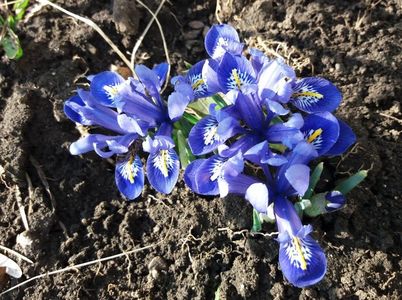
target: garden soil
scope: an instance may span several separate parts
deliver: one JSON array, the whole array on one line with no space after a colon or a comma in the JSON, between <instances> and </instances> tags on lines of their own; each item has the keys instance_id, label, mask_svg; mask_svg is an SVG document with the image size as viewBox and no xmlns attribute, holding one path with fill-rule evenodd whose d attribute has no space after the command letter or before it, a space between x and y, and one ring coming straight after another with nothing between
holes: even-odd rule
<instances>
[{"instance_id":1,"label":"garden soil","mask_svg":"<svg viewBox=\"0 0 402 300\"><path fill-rule=\"evenodd\" d=\"M274 236L250 234L252 208L244 199L236 197L218 198L196 196L187 189L181 179L171 195L161 195L147 186L139 199L128 203L120 196L115 186L113 161L104 160L93 154L71 156L67 147L80 136L79 130L63 115L63 102L85 83L85 76L110 69L112 65L124 67L118 57L92 28L47 6L28 16L18 29L25 55L17 62L3 58L0 67L0 245L16 250L32 260L31 264L9 255L20 263L24 276L20 279L2 280L2 291L36 275L136 249L141 250L111 260L41 278L0 297L8 299L215 299L253 299L402 299L402 136L402 1L390 0L374 1L308 0L221 0L217 14L222 22L229 22L237 28L241 38L271 54L276 51L295 65L299 76L323 76L334 82L342 91L344 99L336 114L352 126L358 137L356 146L341 158L325 159L326 170L320 189L331 188L331 182L361 169L369 169L369 177L348 196L348 204L342 211L305 221L314 224L314 235L327 253L328 273L319 284L307 289L296 288L287 283L278 266L278 246ZM165 4L160 16L175 73L185 70L185 62L193 63L207 56L203 48L203 35L216 20L216 1L177 0ZM55 1L75 13L92 18L124 52L130 51L150 19L147 11L129 1L119 1L114 8L111 1L101 0ZM157 26L152 26L137 55L137 62L150 66L165 60L161 38ZM29 231L24 226L19 207L23 207L27 217ZM274 225L264 224L263 233L275 232ZM158 1L145 1L155 11Z\"/></svg>"}]
</instances>

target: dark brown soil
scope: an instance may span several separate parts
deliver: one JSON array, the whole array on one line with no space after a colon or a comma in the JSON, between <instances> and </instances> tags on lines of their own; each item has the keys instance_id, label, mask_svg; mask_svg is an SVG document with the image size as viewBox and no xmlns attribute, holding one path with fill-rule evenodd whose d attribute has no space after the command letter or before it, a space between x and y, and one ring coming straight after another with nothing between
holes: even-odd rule
<instances>
[{"instance_id":1,"label":"dark brown soil","mask_svg":"<svg viewBox=\"0 0 402 300\"><path fill-rule=\"evenodd\" d=\"M234 233L251 227L251 207L243 199L230 197L225 199L197 197L186 189L181 180L170 196L159 195L147 187L139 201L127 203L120 197L114 185L113 166L95 155L71 156L67 146L79 137L79 133L62 112L63 101L71 95L83 75L96 73L110 68L110 64L121 65L119 59L92 29L50 8L44 8L22 25L19 31L25 54L19 62L2 61L0 68L0 164L6 171L0 190L0 244L19 251L34 261L33 265L21 261L24 276L19 281L35 275L160 242L154 247L125 257L40 279L8 294L4 299L214 299L215 291L220 290L220 299L399 299L402 295L401 255L402 251L402 111L402 4L400 0L369 1L308 0L221 0L223 21L229 21L236 26L243 38L273 39L298 48L302 56L311 59L311 64L300 68L301 75L307 76L312 74L327 77L338 85L345 97L337 115L351 123L358 136L358 146L337 165L339 160L326 162L329 167L328 176L370 168L369 178L348 196L348 206L341 211L312 220L316 236L325 250L328 260L328 273L322 282L310 289L297 289L286 283L277 265L277 242L271 237L252 237L246 231ZM175 72L184 68L184 60L193 63L207 55L203 52L202 35L205 28L195 29L194 21L201 21L206 27L215 22L215 1L178 0L166 5L160 15L165 31ZM90 17L123 49L130 50L150 18L142 8L135 15L140 17L137 35L128 36L117 32L113 20L112 3L108 0L62 0L57 2L71 11ZM138 56L151 58L144 62L149 65L164 60L161 40L157 28L152 26ZM23 247L15 240L24 229L16 200L17 186L21 193L30 228L28 236L32 241L32 245ZM31 157L38 162L48 181L56 203L55 211ZM265 233L275 230L274 226L264 225ZM158 3L146 1L155 10ZM31 194L26 174L32 181ZM134 21L128 32L136 30ZM7 287L18 283L14 279Z\"/></svg>"}]
</instances>

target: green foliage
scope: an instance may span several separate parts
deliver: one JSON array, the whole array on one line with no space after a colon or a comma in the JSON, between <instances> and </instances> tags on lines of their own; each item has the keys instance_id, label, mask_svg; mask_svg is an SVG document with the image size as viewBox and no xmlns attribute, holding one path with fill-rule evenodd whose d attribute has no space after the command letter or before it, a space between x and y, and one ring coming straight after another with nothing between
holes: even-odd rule
<instances>
[{"instance_id":1,"label":"green foliage","mask_svg":"<svg viewBox=\"0 0 402 300\"><path fill-rule=\"evenodd\" d=\"M366 178L368 174L368 170L362 170L348 178L342 181L336 186L334 190L338 191L345 195L349 192L359 184Z\"/></svg>"},{"instance_id":2,"label":"green foliage","mask_svg":"<svg viewBox=\"0 0 402 300\"><path fill-rule=\"evenodd\" d=\"M253 210L253 224L251 230L251 232L257 232L261 231L262 227L262 223L258 212L254 209Z\"/></svg>"},{"instance_id":3,"label":"green foliage","mask_svg":"<svg viewBox=\"0 0 402 300\"><path fill-rule=\"evenodd\" d=\"M24 15L29 4L29 0L21 0L14 2L14 3L11 9L7 6L3 6L4 15L0 15L0 46L4 49L6 56L10 59L18 59L23 56L23 51L18 37L14 32L19 21L21 21Z\"/></svg>"}]
</instances>

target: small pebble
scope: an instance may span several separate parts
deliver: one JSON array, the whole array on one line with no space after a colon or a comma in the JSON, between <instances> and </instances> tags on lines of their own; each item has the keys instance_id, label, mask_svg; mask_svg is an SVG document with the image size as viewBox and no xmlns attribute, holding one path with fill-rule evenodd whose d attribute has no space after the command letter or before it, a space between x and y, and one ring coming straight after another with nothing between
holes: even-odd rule
<instances>
[{"instance_id":1,"label":"small pebble","mask_svg":"<svg viewBox=\"0 0 402 300\"><path fill-rule=\"evenodd\" d=\"M188 25L190 28L195 29L202 29L204 27L204 23L200 21L195 20L190 22L189 21Z\"/></svg>"},{"instance_id":2,"label":"small pebble","mask_svg":"<svg viewBox=\"0 0 402 300\"><path fill-rule=\"evenodd\" d=\"M187 40L192 40L196 39L199 35L200 34L199 30L191 30L193 31L185 32L183 35L183 37Z\"/></svg>"}]
</instances>

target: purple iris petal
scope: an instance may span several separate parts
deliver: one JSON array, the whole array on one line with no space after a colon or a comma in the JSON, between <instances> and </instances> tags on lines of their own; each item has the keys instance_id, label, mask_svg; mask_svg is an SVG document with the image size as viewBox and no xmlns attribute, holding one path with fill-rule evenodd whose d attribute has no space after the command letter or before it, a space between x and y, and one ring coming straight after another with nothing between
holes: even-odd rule
<instances>
[{"instance_id":1,"label":"purple iris petal","mask_svg":"<svg viewBox=\"0 0 402 300\"><path fill-rule=\"evenodd\" d=\"M323 155L334 146L339 136L339 123L337 119L331 113L327 112L320 112L322 113L309 114L305 119L304 125L301 129L307 142L314 146L319 155Z\"/></svg>"},{"instance_id":2,"label":"purple iris petal","mask_svg":"<svg viewBox=\"0 0 402 300\"><path fill-rule=\"evenodd\" d=\"M117 116L117 120L120 127L125 129L127 132L136 133L137 133L142 136L145 136L147 131L149 128L149 124L141 120L137 119L134 118L125 114L120 114Z\"/></svg>"},{"instance_id":3,"label":"purple iris petal","mask_svg":"<svg viewBox=\"0 0 402 300\"><path fill-rule=\"evenodd\" d=\"M120 94L120 90L124 82L124 78L118 74L114 72L109 71L105 71L95 75L91 77L90 90L92 94L99 104L101 104L105 106L116 107L116 102L120 99L121 95Z\"/></svg>"},{"instance_id":4,"label":"purple iris petal","mask_svg":"<svg viewBox=\"0 0 402 300\"><path fill-rule=\"evenodd\" d=\"M325 111L331 112L337 108L342 100L342 96L339 90L332 83L327 80L323 78L313 77L307 77L309 78L304 78L297 81L295 86L291 98L291 102L299 109L308 113L322 112Z\"/></svg>"},{"instance_id":5,"label":"purple iris petal","mask_svg":"<svg viewBox=\"0 0 402 300\"><path fill-rule=\"evenodd\" d=\"M123 112L137 117L137 118L149 123L151 126L155 126L158 123L163 122L166 118L165 113L161 107L150 99L144 94L138 91L136 88L137 87L141 90L141 87L138 86L140 82L130 79L130 84L126 84L121 90L122 98L117 103L117 108L119 112Z\"/></svg>"},{"instance_id":6,"label":"purple iris petal","mask_svg":"<svg viewBox=\"0 0 402 300\"><path fill-rule=\"evenodd\" d=\"M169 194L173 189L177 181L179 174L180 165L179 158L177 154L174 149L164 148L160 148L158 151L150 153L147 160L147 177L151 185L158 191L162 193Z\"/></svg>"},{"instance_id":7,"label":"purple iris petal","mask_svg":"<svg viewBox=\"0 0 402 300\"><path fill-rule=\"evenodd\" d=\"M235 56L227 52L223 57L221 62L219 66L218 79L224 93L226 93L232 90L237 91L241 91L244 93L248 93L256 90L256 86L255 73L253 68L249 61L243 56ZM249 91L248 87L255 87L250 90Z\"/></svg>"},{"instance_id":8,"label":"purple iris petal","mask_svg":"<svg viewBox=\"0 0 402 300\"><path fill-rule=\"evenodd\" d=\"M188 142L193 154L198 155L202 155L211 152L216 149L219 145L223 144L226 140L236 134L239 128L237 120L229 116L225 113L221 111L215 112L213 111L215 106L211 105L212 108L211 111L212 114L205 117L198 122L191 130L189 134L189 138Z\"/></svg>"},{"instance_id":9,"label":"purple iris petal","mask_svg":"<svg viewBox=\"0 0 402 300\"><path fill-rule=\"evenodd\" d=\"M282 155L277 154L272 152L269 148L268 142L267 141L263 141L263 142L256 144L245 153L244 152L244 157L248 160L254 163L259 165L263 164L267 164L273 166L278 166L282 165L287 162L287 158Z\"/></svg>"},{"instance_id":10,"label":"purple iris petal","mask_svg":"<svg viewBox=\"0 0 402 300\"><path fill-rule=\"evenodd\" d=\"M218 62L212 59L207 59L209 60L206 60L203 66L202 73L202 77L207 85L208 91L211 94L215 94L219 92L222 92L222 88L219 83L218 76L219 66Z\"/></svg>"},{"instance_id":11,"label":"purple iris petal","mask_svg":"<svg viewBox=\"0 0 402 300\"><path fill-rule=\"evenodd\" d=\"M325 154L325 155L332 156L340 155L344 153L348 148L356 142L356 136L353 131L351 127L349 126L344 122L342 120L338 119L339 125L339 136L336 142Z\"/></svg>"},{"instance_id":12,"label":"purple iris petal","mask_svg":"<svg viewBox=\"0 0 402 300\"><path fill-rule=\"evenodd\" d=\"M199 171L200 167L206 160L207 159L198 159L192 162L186 167L184 175L184 180L187 186L193 191L198 194L202 194L199 189L199 183L197 179L197 172ZM205 193L202 195L209 195L211 194ZM212 195L216 195L213 192Z\"/></svg>"},{"instance_id":13,"label":"purple iris petal","mask_svg":"<svg viewBox=\"0 0 402 300\"><path fill-rule=\"evenodd\" d=\"M308 166L301 164L295 164L291 166L285 171L285 176L289 183L292 187L297 193L298 195L303 196L307 190L307 189L309 185L310 172L310 168Z\"/></svg>"},{"instance_id":14,"label":"purple iris petal","mask_svg":"<svg viewBox=\"0 0 402 300\"><path fill-rule=\"evenodd\" d=\"M252 65L254 69L256 74L258 74L263 67L268 64L270 60L269 59L267 56L265 56L263 52L255 48L249 48L250 56L250 60Z\"/></svg>"},{"instance_id":15,"label":"purple iris petal","mask_svg":"<svg viewBox=\"0 0 402 300\"><path fill-rule=\"evenodd\" d=\"M274 210L279 233L278 240L280 246L279 253L279 262L283 273L287 280L297 287L305 287L319 282L324 276L326 272L326 259L323 251L315 240L310 237L312 229L311 225L303 226L292 203L285 198L277 197L274 202Z\"/></svg>"},{"instance_id":16,"label":"purple iris petal","mask_svg":"<svg viewBox=\"0 0 402 300\"><path fill-rule=\"evenodd\" d=\"M289 113L289 110L284 108L282 104L278 102L271 100L270 101L268 97L265 101L266 104L269 110L274 113L281 116L286 115Z\"/></svg>"},{"instance_id":17,"label":"purple iris petal","mask_svg":"<svg viewBox=\"0 0 402 300\"><path fill-rule=\"evenodd\" d=\"M240 113L242 118L246 123L249 127L256 131L260 131L263 126L265 119L262 108L258 99L251 94L247 95L239 94L235 105L237 109Z\"/></svg>"},{"instance_id":18,"label":"purple iris petal","mask_svg":"<svg viewBox=\"0 0 402 300\"><path fill-rule=\"evenodd\" d=\"M78 155L89 152L94 150L95 145L98 145L103 148L107 146L107 141L110 140L117 140L121 137L119 136L108 136L100 134L91 134L87 136L79 139L71 144L69 149L71 154L74 155Z\"/></svg>"},{"instance_id":19,"label":"purple iris petal","mask_svg":"<svg viewBox=\"0 0 402 300\"><path fill-rule=\"evenodd\" d=\"M194 99L203 98L212 95L209 91L207 82L203 76L202 73L203 68L206 61L207 60L202 60L191 67L186 76L187 79L190 84L194 94Z\"/></svg>"},{"instance_id":20,"label":"purple iris petal","mask_svg":"<svg viewBox=\"0 0 402 300\"><path fill-rule=\"evenodd\" d=\"M267 213L269 202L269 195L267 186L263 183L255 183L251 185L250 185L247 190L245 195L245 199L248 200L253 207L255 209L260 213L264 214L268 214Z\"/></svg>"},{"instance_id":21,"label":"purple iris petal","mask_svg":"<svg viewBox=\"0 0 402 300\"><path fill-rule=\"evenodd\" d=\"M85 106L85 103L84 103L79 95L75 95L70 98L64 103L64 112L69 119L76 123L78 123L84 125L92 125L93 123L92 121L88 119L80 112L81 108Z\"/></svg>"},{"instance_id":22,"label":"purple iris petal","mask_svg":"<svg viewBox=\"0 0 402 300\"><path fill-rule=\"evenodd\" d=\"M140 158L137 156L134 157L129 154L126 158L121 160L116 163L115 172L115 181L117 186L119 190L127 199L132 200L140 196L144 185L144 175L143 166Z\"/></svg>"},{"instance_id":23,"label":"purple iris petal","mask_svg":"<svg viewBox=\"0 0 402 300\"><path fill-rule=\"evenodd\" d=\"M214 59L219 59L227 52L231 53L235 55L240 55L242 51L244 46L240 42L239 37L235 29L229 25L223 24L218 25L213 25L206 35L205 40L205 47L208 54Z\"/></svg>"},{"instance_id":24,"label":"purple iris petal","mask_svg":"<svg viewBox=\"0 0 402 300\"><path fill-rule=\"evenodd\" d=\"M167 63L160 63L153 67L152 71L157 74L159 81L159 85L162 86L166 79L168 70L169 70L169 64Z\"/></svg>"},{"instance_id":25,"label":"purple iris petal","mask_svg":"<svg viewBox=\"0 0 402 300\"><path fill-rule=\"evenodd\" d=\"M105 141L105 143L94 143L94 150L97 154L103 158L108 158L114 155L115 154L120 154L125 153L129 151L129 146L137 139L138 135L136 134L126 134L128 135L121 136L116 139L110 139Z\"/></svg>"},{"instance_id":26,"label":"purple iris petal","mask_svg":"<svg viewBox=\"0 0 402 300\"><path fill-rule=\"evenodd\" d=\"M231 157L237 153L238 152L246 153L244 152L246 152L252 147L256 144L261 141L261 137L257 136L250 133L248 133L238 138L234 143L229 146L231 147L225 147L221 149L220 150L218 147L219 155L226 157Z\"/></svg>"},{"instance_id":27,"label":"purple iris petal","mask_svg":"<svg viewBox=\"0 0 402 300\"><path fill-rule=\"evenodd\" d=\"M283 61L283 59L275 59L266 64L260 72L258 80L258 91L260 98L264 100L266 99L283 103L287 103L290 99L290 97L293 91L292 86L295 79L296 78L294 70Z\"/></svg>"},{"instance_id":28,"label":"purple iris petal","mask_svg":"<svg viewBox=\"0 0 402 300\"><path fill-rule=\"evenodd\" d=\"M190 102L190 98L183 94L178 92L173 92L168 98L168 108L169 118L173 121L175 121L179 119L183 114L187 106Z\"/></svg>"}]
</instances>

